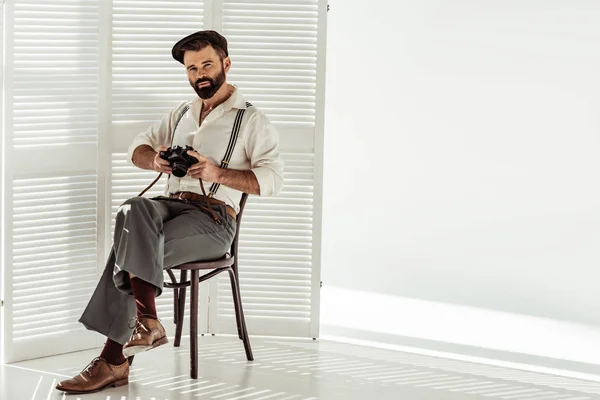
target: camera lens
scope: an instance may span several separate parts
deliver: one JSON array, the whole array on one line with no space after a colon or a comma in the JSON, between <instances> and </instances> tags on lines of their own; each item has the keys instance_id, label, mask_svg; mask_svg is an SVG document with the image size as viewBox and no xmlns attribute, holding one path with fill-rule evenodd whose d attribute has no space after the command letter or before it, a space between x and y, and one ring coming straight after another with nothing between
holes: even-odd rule
<instances>
[{"instance_id":1,"label":"camera lens","mask_svg":"<svg viewBox=\"0 0 600 400\"><path fill-rule=\"evenodd\" d=\"M188 166L177 163L173 163L172 168L172 174L177 177L181 178L187 175Z\"/></svg>"}]
</instances>

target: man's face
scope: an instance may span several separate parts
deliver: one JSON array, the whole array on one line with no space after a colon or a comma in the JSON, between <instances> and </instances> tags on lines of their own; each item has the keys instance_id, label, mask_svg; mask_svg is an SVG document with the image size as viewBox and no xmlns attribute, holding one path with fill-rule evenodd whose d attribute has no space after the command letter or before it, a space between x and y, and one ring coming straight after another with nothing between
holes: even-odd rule
<instances>
[{"instance_id":1,"label":"man's face","mask_svg":"<svg viewBox=\"0 0 600 400\"><path fill-rule=\"evenodd\" d=\"M200 98L205 99L210 99L226 81L226 72L229 70L230 62L228 57L222 60L212 46L208 46L199 51L186 51L184 55L184 64L186 68L188 79L190 83Z\"/></svg>"}]
</instances>

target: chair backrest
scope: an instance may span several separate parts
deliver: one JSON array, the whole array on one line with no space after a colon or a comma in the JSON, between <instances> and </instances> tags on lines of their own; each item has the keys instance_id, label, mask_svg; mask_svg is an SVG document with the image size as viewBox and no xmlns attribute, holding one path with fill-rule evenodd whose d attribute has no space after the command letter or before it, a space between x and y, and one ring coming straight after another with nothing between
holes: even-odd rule
<instances>
[{"instance_id":1,"label":"chair backrest","mask_svg":"<svg viewBox=\"0 0 600 400\"><path fill-rule=\"evenodd\" d=\"M231 251L231 255L235 257L235 264L237 267L237 263L238 243L239 235L243 213L248 197L248 193L243 193L239 205L239 211L236 218L236 232L232 244Z\"/></svg>"}]
</instances>

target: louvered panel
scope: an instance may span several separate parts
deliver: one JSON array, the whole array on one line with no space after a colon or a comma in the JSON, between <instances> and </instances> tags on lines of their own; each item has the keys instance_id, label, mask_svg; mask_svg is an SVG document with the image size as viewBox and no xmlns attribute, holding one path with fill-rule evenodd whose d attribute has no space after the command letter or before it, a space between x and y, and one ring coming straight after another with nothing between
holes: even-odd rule
<instances>
[{"instance_id":1,"label":"louvered panel","mask_svg":"<svg viewBox=\"0 0 600 400\"><path fill-rule=\"evenodd\" d=\"M13 338L16 342L29 339L42 340L39 336L68 337L85 334L86 329L77 321L97 283L96 265L97 243L96 223L97 219L97 179L95 174L66 176L45 176L33 179L18 179L13 181L12 216L12 267L9 271L12 290L10 294L11 314L8 319Z\"/></svg>"},{"instance_id":2,"label":"louvered panel","mask_svg":"<svg viewBox=\"0 0 600 400\"><path fill-rule=\"evenodd\" d=\"M160 119L172 108L182 101L195 95L187 80L184 67L171 57L171 47L184 36L202 29L203 21L203 1L175 1L171 2L138 0L114 0L112 30L113 35L112 54L112 123L152 123Z\"/></svg>"},{"instance_id":3,"label":"louvered panel","mask_svg":"<svg viewBox=\"0 0 600 400\"><path fill-rule=\"evenodd\" d=\"M114 231L114 223L116 214L119 206L127 199L136 196L143 190L157 177L158 173L139 169L128 162L126 153L112 153L111 174L111 238ZM169 333L173 333L173 289L165 289L160 297L156 299L157 312L160 319L169 322L164 324ZM149 198L155 197L163 194L166 183L166 175L164 175L149 191L144 194L144 197ZM189 306L186 306L186 315L189 315ZM167 275L165 273L165 279L170 281ZM178 271L175 276L179 277Z\"/></svg>"},{"instance_id":4,"label":"louvered panel","mask_svg":"<svg viewBox=\"0 0 600 400\"><path fill-rule=\"evenodd\" d=\"M313 279L312 257L313 241L313 204L314 156L309 153L282 153L285 166L284 178L285 182L282 192L278 196L269 198L250 197L244 213L240 234L239 253L239 266L241 287L244 309L250 333L265 330L260 326L275 318L279 321L287 320L296 322L291 327L305 326L302 330L286 330L288 325L283 323L272 324L279 327L278 334L305 335L311 315L311 287ZM225 277L220 277L218 289L218 310L220 330L226 332L234 323L234 311L229 280Z\"/></svg>"},{"instance_id":5,"label":"louvered panel","mask_svg":"<svg viewBox=\"0 0 600 400\"><path fill-rule=\"evenodd\" d=\"M251 102L265 112L274 123L280 125L313 128L315 125L317 66L318 0L255 1L223 0L223 34L228 39L230 55L232 59L232 66L227 79L237 84Z\"/></svg>"},{"instance_id":6,"label":"louvered panel","mask_svg":"<svg viewBox=\"0 0 600 400\"><path fill-rule=\"evenodd\" d=\"M6 229L4 258L6 286L11 288L5 295L5 361L14 361L95 347L97 337L77 321L97 284L98 238L98 183L97 174L99 91L99 3L94 0L11 0L5 4L5 53L6 89L4 155Z\"/></svg>"},{"instance_id":7,"label":"louvered panel","mask_svg":"<svg viewBox=\"0 0 600 400\"><path fill-rule=\"evenodd\" d=\"M12 127L13 133L12 141L15 148L49 146L97 142L98 103L98 1L86 0L61 1L57 0L14 0L12 27L13 31L13 53L11 57L13 69L13 91L10 98L13 103Z\"/></svg>"}]
</instances>

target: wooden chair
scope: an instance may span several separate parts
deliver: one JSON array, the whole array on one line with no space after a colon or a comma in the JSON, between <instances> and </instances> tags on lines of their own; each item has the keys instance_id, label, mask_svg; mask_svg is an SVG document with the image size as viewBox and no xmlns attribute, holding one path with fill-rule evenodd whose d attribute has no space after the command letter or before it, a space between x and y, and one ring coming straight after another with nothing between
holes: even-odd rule
<instances>
[{"instance_id":1,"label":"wooden chair","mask_svg":"<svg viewBox=\"0 0 600 400\"><path fill-rule=\"evenodd\" d=\"M218 260L192 262L179 265L166 270L172 282L165 282L163 287L174 289L174 320L176 327L174 346L180 347L186 299L186 288L191 286L190 307L190 375L193 380L198 378L198 291L200 282L207 280L225 271L229 273L231 284L237 324L238 336L243 342L247 359L252 362L253 356L244 317L239 283L238 262L238 244L239 234L243 212L249 194L243 193L240 203L240 210L236 219L237 228L230 252ZM180 270L180 279L178 282L172 270ZM187 279L188 271L191 271L191 279ZM210 271L201 276L199 271ZM130 365L133 361L133 357L129 357Z\"/></svg>"}]
</instances>

